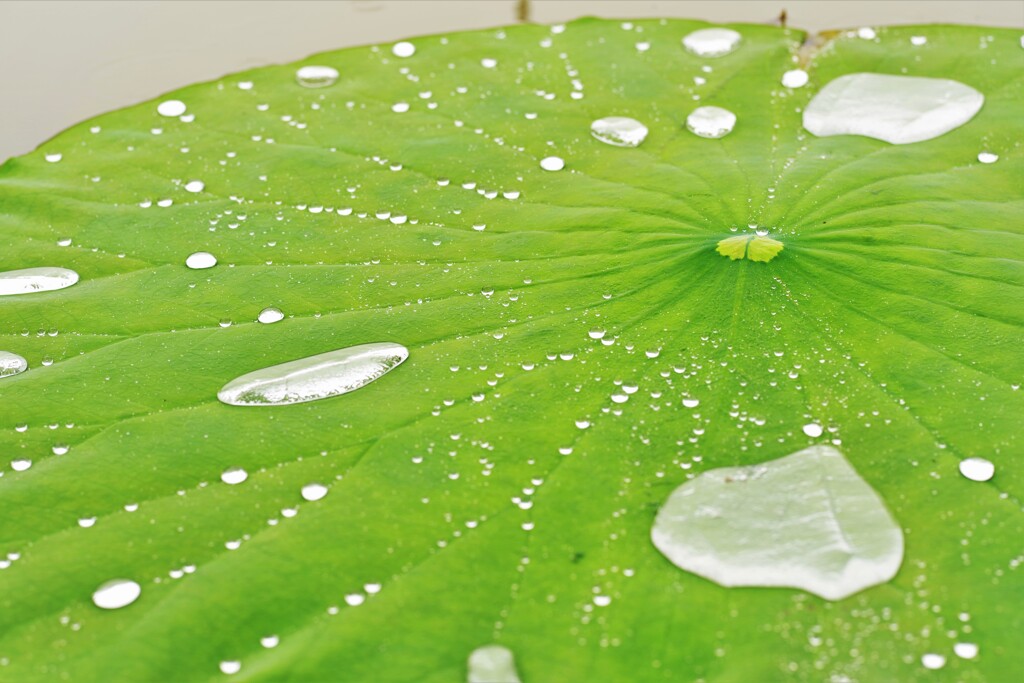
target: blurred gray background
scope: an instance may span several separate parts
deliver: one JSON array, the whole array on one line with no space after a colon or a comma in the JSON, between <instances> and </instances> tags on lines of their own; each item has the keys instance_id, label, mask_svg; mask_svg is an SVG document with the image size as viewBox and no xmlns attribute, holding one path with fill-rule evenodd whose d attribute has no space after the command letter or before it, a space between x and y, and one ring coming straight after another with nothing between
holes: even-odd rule
<instances>
[{"instance_id":1,"label":"blurred gray background","mask_svg":"<svg viewBox=\"0 0 1024 683\"><path fill-rule=\"evenodd\" d=\"M420 34L491 27L516 22L519 0L322 0L305 1L177 0L126 1L116 0L0 0L0 161L30 150L68 126L95 115L149 98L193 82L212 79L243 68L298 59L311 53L348 46L391 41ZM813 31L886 24L961 23L1024 28L1024 0L817 0L531 0L531 19L540 23L555 23L586 15L609 17L684 17L716 21L771 22L785 9L789 25Z\"/></svg>"}]
</instances>

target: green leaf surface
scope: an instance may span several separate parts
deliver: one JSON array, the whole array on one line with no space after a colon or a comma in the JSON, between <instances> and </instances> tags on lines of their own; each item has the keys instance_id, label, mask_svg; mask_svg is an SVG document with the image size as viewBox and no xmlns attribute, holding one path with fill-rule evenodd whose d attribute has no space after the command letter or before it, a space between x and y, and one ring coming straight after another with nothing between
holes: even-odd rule
<instances>
[{"instance_id":1,"label":"green leaf surface","mask_svg":"<svg viewBox=\"0 0 1024 683\"><path fill-rule=\"evenodd\" d=\"M840 32L804 48L800 31L741 24L737 51L714 60L695 57L679 44L700 22L582 20L558 29L534 25L415 39L416 55L396 58L388 46L349 49L227 77L82 123L0 169L0 270L59 265L79 272L80 283L57 292L0 297L0 348L28 359L27 372L0 380L0 538L0 681L317 681L431 683L465 681L468 653L491 642L511 648L523 683L579 681L1012 681L1021 671L1021 449L1024 295L1022 56L1018 31L940 26L879 29L875 40ZM894 580L834 603L791 588L726 588L672 566L649 541L654 516L671 491L700 471L777 459L815 443L833 443L881 497L905 532L905 561ZM985 94L985 105L969 123L934 140L898 146L860 136L813 137L801 127L801 108L832 78L857 71L957 79ZM401 343L411 352L405 364L358 391L310 404L255 408L220 404L217 390L245 372L348 346L383 341ZM723 258L716 245L761 225L785 247L768 262ZM612 147L590 136L590 122L605 116L633 116L651 130L638 149ZM685 116L701 103L728 108L739 119L722 139L702 139L686 131ZM115 577L138 581L142 596L125 608L101 611L90 600L95 588ZM329 88L303 88L294 78L303 63L333 66L341 75ZM995 462L995 478L980 484L958 474L959 461L976 455ZM799 64L811 75L806 88L784 89L780 76ZM192 122L158 115L157 103L183 100ZM216 254L217 267L191 271L184 260L196 250ZM313 481L330 486L325 499L307 503L299 490ZM220 473L240 466L250 474L241 485L222 484ZM269 305L287 315L275 325L255 322ZM975 660L953 655L956 642L978 643ZM947 657L940 671L921 665L927 652ZM539 167L548 155L566 160L561 172ZM811 421L827 427L819 439L801 431ZM218 664L238 660L242 670L228 677Z\"/></svg>"}]
</instances>

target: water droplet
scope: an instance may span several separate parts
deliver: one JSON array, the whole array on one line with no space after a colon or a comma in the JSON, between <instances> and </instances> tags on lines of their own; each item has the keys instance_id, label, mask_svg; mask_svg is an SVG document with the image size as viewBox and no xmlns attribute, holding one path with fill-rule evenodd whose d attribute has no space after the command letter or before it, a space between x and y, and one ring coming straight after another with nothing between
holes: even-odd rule
<instances>
[{"instance_id":1,"label":"water droplet","mask_svg":"<svg viewBox=\"0 0 1024 683\"><path fill-rule=\"evenodd\" d=\"M995 470L994 464L990 461L986 459L978 457L971 457L963 460L959 463L959 471L965 477L973 481L980 482L988 481L993 478Z\"/></svg>"},{"instance_id":2,"label":"water droplet","mask_svg":"<svg viewBox=\"0 0 1024 683\"><path fill-rule=\"evenodd\" d=\"M468 668L467 683L521 683L515 667L514 655L508 648L498 645L487 645L475 649L468 658Z\"/></svg>"},{"instance_id":3,"label":"water droplet","mask_svg":"<svg viewBox=\"0 0 1024 683\"><path fill-rule=\"evenodd\" d=\"M809 79L807 72L802 69L796 69L787 71L783 74L781 82L784 87L791 88L800 88L807 84Z\"/></svg>"},{"instance_id":4,"label":"water droplet","mask_svg":"<svg viewBox=\"0 0 1024 683\"><path fill-rule=\"evenodd\" d=\"M911 37L910 40L911 44L915 46L922 46L926 44L928 40L926 36L917 35Z\"/></svg>"},{"instance_id":5,"label":"water droplet","mask_svg":"<svg viewBox=\"0 0 1024 683\"><path fill-rule=\"evenodd\" d=\"M188 256L185 263L188 268L193 269L204 269L211 268L217 264L217 259L210 252L196 252Z\"/></svg>"},{"instance_id":6,"label":"water droplet","mask_svg":"<svg viewBox=\"0 0 1024 683\"><path fill-rule=\"evenodd\" d=\"M280 641L279 637L276 635L271 635L260 638L260 642L261 646L268 649L276 647Z\"/></svg>"},{"instance_id":7,"label":"water droplet","mask_svg":"<svg viewBox=\"0 0 1024 683\"><path fill-rule=\"evenodd\" d=\"M62 153L49 153L44 156L45 160L50 163L56 163L62 161Z\"/></svg>"},{"instance_id":8,"label":"water droplet","mask_svg":"<svg viewBox=\"0 0 1024 683\"><path fill-rule=\"evenodd\" d=\"M200 180L192 180L185 184L184 189L191 193L198 193L203 191L205 187L205 183Z\"/></svg>"},{"instance_id":9,"label":"water droplet","mask_svg":"<svg viewBox=\"0 0 1024 683\"><path fill-rule=\"evenodd\" d=\"M496 59L490 58L485 58L481 60L481 65L485 68L491 69L496 67L498 63Z\"/></svg>"},{"instance_id":10,"label":"water droplet","mask_svg":"<svg viewBox=\"0 0 1024 683\"><path fill-rule=\"evenodd\" d=\"M874 490L861 478L838 450L828 446L816 446L751 467L733 467L707 471L676 489L658 513L650 535L655 546L675 565L726 586L790 587L805 590L829 600L838 600L893 578L903 559L903 534Z\"/></svg>"},{"instance_id":11,"label":"water droplet","mask_svg":"<svg viewBox=\"0 0 1024 683\"><path fill-rule=\"evenodd\" d=\"M735 114L723 108L712 106L703 106L696 109L688 115L686 122L688 130L701 137L708 138L720 138L730 133L733 129L737 120Z\"/></svg>"},{"instance_id":12,"label":"water droplet","mask_svg":"<svg viewBox=\"0 0 1024 683\"><path fill-rule=\"evenodd\" d=\"M138 583L127 579L114 579L103 584L94 592L92 599L95 605L104 609L119 609L132 603L141 595L141 588Z\"/></svg>"},{"instance_id":13,"label":"water droplet","mask_svg":"<svg viewBox=\"0 0 1024 683\"><path fill-rule=\"evenodd\" d=\"M404 113L409 111L410 105L406 102L399 102L394 104L391 108L393 112L398 113Z\"/></svg>"},{"instance_id":14,"label":"water droplet","mask_svg":"<svg viewBox=\"0 0 1024 683\"><path fill-rule=\"evenodd\" d=\"M980 152L977 157L978 161L985 164L991 164L996 162L1000 157L996 154L988 152Z\"/></svg>"},{"instance_id":15,"label":"water droplet","mask_svg":"<svg viewBox=\"0 0 1024 683\"><path fill-rule=\"evenodd\" d=\"M160 103L157 108L157 113L162 116L173 118L183 115L186 111L187 107L181 100L168 100Z\"/></svg>"},{"instance_id":16,"label":"water droplet","mask_svg":"<svg viewBox=\"0 0 1024 683\"><path fill-rule=\"evenodd\" d=\"M79 276L75 271L57 267L40 267L0 272L0 296L59 290L73 285L78 282Z\"/></svg>"},{"instance_id":17,"label":"water droplet","mask_svg":"<svg viewBox=\"0 0 1024 683\"><path fill-rule=\"evenodd\" d=\"M339 73L336 69L326 66L310 65L299 68L296 73L296 80L301 86L309 88L319 88L333 85L339 77Z\"/></svg>"},{"instance_id":18,"label":"water droplet","mask_svg":"<svg viewBox=\"0 0 1024 683\"><path fill-rule=\"evenodd\" d=\"M953 80L868 73L857 73L837 77L818 92L803 111L803 126L815 136L862 135L895 144L908 144L938 137L968 122L982 107L985 97L975 89Z\"/></svg>"},{"instance_id":19,"label":"water droplet","mask_svg":"<svg viewBox=\"0 0 1024 683\"><path fill-rule=\"evenodd\" d=\"M228 675L232 675L238 673L241 669L241 662L237 660L226 660L219 663L219 668L221 672Z\"/></svg>"},{"instance_id":20,"label":"water droplet","mask_svg":"<svg viewBox=\"0 0 1024 683\"><path fill-rule=\"evenodd\" d=\"M597 139L610 145L624 147L637 147L643 142L648 134L648 128L637 120L627 117L612 116L594 120L591 125L591 133Z\"/></svg>"},{"instance_id":21,"label":"water droplet","mask_svg":"<svg viewBox=\"0 0 1024 683\"><path fill-rule=\"evenodd\" d=\"M278 322L284 318L283 312L279 309L275 307L267 307L260 312L257 319L259 323L270 324Z\"/></svg>"},{"instance_id":22,"label":"water droplet","mask_svg":"<svg viewBox=\"0 0 1024 683\"><path fill-rule=\"evenodd\" d=\"M809 423L803 426L802 430L806 436L813 438L817 438L821 436L823 432L822 426L816 423Z\"/></svg>"},{"instance_id":23,"label":"water droplet","mask_svg":"<svg viewBox=\"0 0 1024 683\"><path fill-rule=\"evenodd\" d=\"M20 472L21 471L25 471L32 466L32 461L29 459L16 459L11 462L11 466L12 470Z\"/></svg>"},{"instance_id":24,"label":"water droplet","mask_svg":"<svg viewBox=\"0 0 1024 683\"><path fill-rule=\"evenodd\" d=\"M694 31L683 38L682 43L689 52L702 57L720 57L734 51L741 41L741 35L734 30L722 28L710 28Z\"/></svg>"},{"instance_id":25,"label":"water droplet","mask_svg":"<svg viewBox=\"0 0 1024 683\"><path fill-rule=\"evenodd\" d=\"M876 38L876 34L875 30L869 27L863 27L859 29L858 28L857 33L858 37L865 40L872 40Z\"/></svg>"},{"instance_id":26,"label":"water droplet","mask_svg":"<svg viewBox=\"0 0 1024 683\"><path fill-rule=\"evenodd\" d=\"M392 54L397 57L402 58L407 58L412 56L415 54L416 50L415 46L410 42L406 41L402 41L394 44L392 48Z\"/></svg>"},{"instance_id":27,"label":"water droplet","mask_svg":"<svg viewBox=\"0 0 1024 683\"><path fill-rule=\"evenodd\" d=\"M302 487L301 492L301 497L307 501L314 502L320 500L326 496L328 492L328 488L322 484L316 483L311 483Z\"/></svg>"},{"instance_id":28,"label":"water droplet","mask_svg":"<svg viewBox=\"0 0 1024 683\"><path fill-rule=\"evenodd\" d=\"M934 653L926 653L921 658L921 663L926 669L933 670L937 670L943 668L946 663L946 658L942 655Z\"/></svg>"},{"instance_id":29,"label":"water droplet","mask_svg":"<svg viewBox=\"0 0 1024 683\"><path fill-rule=\"evenodd\" d=\"M404 346L388 342L380 342L349 347L261 369L241 376L225 385L218 394L219 400L230 405L249 406L294 404L337 396L363 387L379 378L406 360L409 354Z\"/></svg>"},{"instance_id":30,"label":"water droplet","mask_svg":"<svg viewBox=\"0 0 1024 683\"><path fill-rule=\"evenodd\" d=\"M15 375L25 371L28 367L26 359L19 355L5 351L0 351L0 378L3 378Z\"/></svg>"},{"instance_id":31,"label":"water droplet","mask_svg":"<svg viewBox=\"0 0 1024 683\"><path fill-rule=\"evenodd\" d=\"M232 468L225 471L221 474L221 480L225 483L231 485L236 485L245 481L248 477L248 473L242 468Z\"/></svg>"},{"instance_id":32,"label":"water droplet","mask_svg":"<svg viewBox=\"0 0 1024 683\"><path fill-rule=\"evenodd\" d=\"M979 650L978 644L973 643L963 642L954 643L954 653L959 657L965 659L973 659L977 657Z\"/></svg>"},{"instance_id":33,"label":"water droplet","mask_svg":"<svg viewBox=\"0 0 1024 683\"><path fill-rule=\"evenodd\" d=\"M563 169L566 164L562 158L555 156L550 156L541 160L540 164L541 168L547 171L559 171Z\"/></svg>"},{"instance_id":34,"label":"water droplet","mask_svg":"<svg viewBox=\"0 0 1024 683\"><path fill-rule=\"evenodd\" d=\"M344 597L345 602L350 606L357 606L362 605L365 600L365 595L358 593L354 593L348 594Z\"/></svg>"}]
</instances>

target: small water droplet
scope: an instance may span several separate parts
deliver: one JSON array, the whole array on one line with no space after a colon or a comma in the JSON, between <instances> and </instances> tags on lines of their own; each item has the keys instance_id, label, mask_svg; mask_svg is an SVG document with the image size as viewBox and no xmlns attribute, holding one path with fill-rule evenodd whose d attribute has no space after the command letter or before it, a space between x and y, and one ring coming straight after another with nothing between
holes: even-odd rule
<instances>
[{"instance_id":1,"label":"small water droplet","mask_svg":"<svg viewBox=\"0 0 1024 683\"><path fill-rule=\"evenodd\" d=\"M191 193L198 193L203 191L205 187L205 183L200 180L192 180L185 184L184 189Z\"/></svg>"},{"instance_id":2,"label":"small water droplet","mask_svg":"<svg viewBox=\"0 0 1024 683\"><path fill-rule=\"evenodd\" d=\"M195 252L188 256L185 263L188 268L193 269L206 269L211 268L217 264L217 258L208 252Z\"/></svg>"},{"instance_id":3,"label":"small water droplet","mask_svg":"<svg viewBox=\"0 0 1024 683\"><path fill-rule=\"evenodd\" d=\"M259 323L268 324L272 324L280 321L285 317L283 312L279 309L275 307L267 307L260 312L257 319Z\"/></svg>"},{"instance_id":4,"label":"small water droplet","mask_svg":"<svg viewBox=\"0 0 1024 683\"><path fill-rule=\"evenodd\" d=\"M977 157L978 161L985 164L991 164L996 162L1000 157L996 154L988 152L980 152Z\"/></svg>"},{"instance_id":5,"label":"small water droplet","mask_svg":"<svg viewBox=\"0 0 1024 683\"><path fill-rule=\"evenodd\" d=\"M301 492L301 497L307 501L314 502L320 500L326 496L328 492L328 488L322 484L316 483L311 483L302 487Z\"/></svg>"},{"instance_id":6,"label":"small water droplet","mask_svg":"<svg viewBox=\"0 0 1024 683\"><path fill-rule=\"evenodd\" d=\"M231 485L237 485L247 480L248 474L243 468L232 468L225 471L221 474L221 480L225 483Z\"/></svg>"},{"instance_id":7,"label":"small water droplet","mask_svg":"<svg viewBox=\"0 0 1024 683\"><path fill-rule=\"evenodd\" d=\"M415 45L407 41L400 41L402 42L395 43L392 48L392 54L397 57L402 58L407 58L413 56L416 51Z\"/></svg>"},{"instance_id":8,"label":"small water droplet","mask_svg":"<svg viewBox=\"0 0 1024 683\"><path fill-rule=\"evenodd\" d=\"M823 432L822 426L816 423L809 423L803 426L802 430L806 436L813 438L817 438L821 436Z\"/></svg>"},{"instance_id":9,"label":"small water droplet","mask_svg":"<svg viewBox=\"0 0 1024 683\"><path fill-rule=\"evenodd\" d=\"M168 100L160 103L157 108L157 113L162 116L173 118L178 117L184 114L187 108L185 104L179 100Z\"/></svg>"},{"instance_id":10,"label":"small water droplet","mask_svg":"<svg viewBox=\"0 0 1024 683\"><path fill-rule=\"evenodd\" d=\"M728 54L735 50L741 41L741 35L734 30L722 28L709 28L695 31L684 37L682 41L683 45L689 52L702 57L720 57Z\"/></svg>"},{"instance_id":11,"label":"small water droplet","mask_svg":"<svg viewBox=\"0 0 1024 683\"><path fill-rule=\"evenodd\" d=\"M62 161L62 153L49 153L44 156L45 160L50 163L56 163Z\"/></svg>"},{"instance_id":12,"label":"small water droplet","mask_svg":"<svg viewBox=\"0 0 1024 683\"><path fill-rule=\"evenodd\" d=\"M398 113L404 113L409 111L410 105L406 102L399 102L394 104L391 108L393 112Z\"/></svg>"},{"instance_id":13,"label":"small water droplet","mask_svg":"<svg viewBox=\"0 0 1024 683\"><path fill-rule=\"evenodd\" d=\"M498 645L487 645L475 649L468 658L468 666L467 683L520 683L520 679L517 673L513 653L508 648Z\"/></svg>"},{"instance_id":14,"label":"small water droplet","mask_svg":"<svg viewBox=\"0 0 1024 683\"><path fill-rule=\"evenodd\" d=\"M38 267L0 272L0 296L52 291L59 290L73 285L79 281L79 275L73 270L57 267Z\"/></svg>"},{"instance_id":15,"label":"small water droplet","mask_svg":"<svg viewBox=\"0 0 1024 683\"><path fill-rule=\"evenodd\" d=\"M695 134L701 137L714 139L723 137L732 131L737 120L735 114L728 110L713 106L701 106L690 113L686 120L687 128Z\"/></svg>"},{"instance_id":16,"label":"small water droplet","mask_svg":"<svg viewBox=\"0 0 1024 683\"><path fill-rule=\"evenodd\" d=\"M937 670L943 668L946 663L946 657L936 653L926 653L921 658L921 663L926 669L933 670Z\"/></svg>"},{"instance_id":17,"label":"small water droplet","mask_svg":"<svg viewBox=\"0 0 1024 683\"><path fill-rule=\"evenodd\" d=\"M8 377L22 373L28 368L28 364L25 358L17 354L5 351L0 351L0 378Z\"/></svg>"},{"instance_id":18,"label":"small water droplet","mask_svg":"<svg viewBox=\"0 0 1024 683\"><path fill-rule=\"evenodd\" d=\"M863 27L859 29L858 28L857 33L858 37L865 40L871 40L875 39L877 34L875 30L869 27Z\"/></svg>"},{"instance_id":19,"label":"small water droplet","mask_svg":"<svg viewBox=\"0 0 1024 683\"><path fill-rule=\"evenodd\" d=\"M979 652L978 644L966 642L959 642L954 645L954 653L959 657L965 659L972 659L976 658Z\"/></svg>"},{"instance_id":20,"label":"small water droplet","mask_svg":"<svg viewBox=\"0 0 1024 683\"><path fill-rule=\"evenodd\" d=\"M309 65L298 69L296 73L296 80L299 85L308 88L318 88L331 86L336 82L339 76L339 72L335 69L329 66Z\"/></svg>"},{"instance_id":21,"label":"small water droplet","mask_svg":"<svg viewBox=\"0 0 1024 683\"><path fill-rule=\"evenodd\" d=\"M28 459L16 459L11 461L11 466L12 470L19 472L28 470L32 465L32 461Z\"/></svg>"},{"instance_id":22,"label":"small water droplet","mask_svg":"<svg viewBox=\"0 0 1024 683\"><path fill-rule=\"evenodd\" d=\"M276 635L271 635L260 638L260 642L261 646L268 649L276 647L280 641L279 637Z\"/></svg>"},{"instance_id":23,"label":"small water droplet","mask_svg":"<svg viewBox=\"0 0 1024 683\"><path fill-rule=\"evenodd\" d=\"M926 44L928 40L926 36L916 35L910 38L911 44L915 46L922 46Z\"/></svg>"},{"instance_id":24,"label":"small water droplet","mask_svg":"<svg viewBox=\"0 0 1024 683\"><path fill-rule=\"evenodd\" d=\"M498 63L496 59L490 58L481 59L481 65L485 68L492 69L496 67Z\"/></svg>"},{"instance_id":25,"label":"small water droplet","mask_svg":"<svg viewBox=\"0 0 1024 683\"><path fill-rule=\"evenodd\" d=\"M114 579L103 584L93 593L92 600L96 606L105 609L119 609L132 603L141 595L141 587L134 581L126 579Z\"/></svg>"},{"instance_id":26,"label":"small water droplet","mask_svg":"<svg viewBox=\"0 0 1024 683\"><path fill-rule=\"evenodd\" d=\"M989 460L979 457L972 457L962 460L959 464L959 471L965 477L973 481L980 482L984 482L993 478L995 470L994 464Z\"/></svg>"},{"instance_id":27,"label":"small water droplet","mask_svg":"<svg viewBox=\"0 0 1024 683\"><path fill-rule=\"evenodd\" d=\"M547 171L561 171L565 166L565 162L561 157L555 156L549 156L541 160L540 164L541 168Z\"/></svg>"},{"instance_id":28,"label":"small water droplet","mask_svg":"<svg viewBox=\"0 0 1024 683\"><path fill-rule=\"evenodd\" d=\"M227 675L232 675L238 673L241 669L241 662L237 660L226 660L219 663L219 668L221 672Z\"/></svg>"},{"instance_id":29,"label":"small water droplet","mask_svg":"<svg viewBox=\"0 0 1024 683\"><path fill-rule=\"evenodd\" d=\"M783 74L781 82L784 87L791 88L800 88L807 84L809 80L808 73L802 69L796 69L787 71Z\"/></svg>"},{"instance_id":30,"label":"small water droplet","mask_svg":"<svg viewBox=\"0 0 1024 683\"><path fill-rule=\"evenodd\" d=\"M591 134L597 139L610 145L624 147L637 147L643 142L648 134L648 128L634 118L615 116L594 120L591 125Z\"/></svg>"}]
</instances>

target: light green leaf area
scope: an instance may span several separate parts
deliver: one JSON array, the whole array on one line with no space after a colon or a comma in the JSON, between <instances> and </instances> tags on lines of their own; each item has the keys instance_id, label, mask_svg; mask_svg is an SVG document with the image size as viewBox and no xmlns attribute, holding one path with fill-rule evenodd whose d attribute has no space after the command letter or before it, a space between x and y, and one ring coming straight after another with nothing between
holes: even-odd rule
<instances>
[{"instance_id":1,"label":"light green leaf area","mask_svg":"<svg viewBox=\"0 0 1024 683\"><path fill-rule=\"evenodd\" d=\"M773 259L784 247L783 243L764 235L749 234L747 235L738 235L726 238L719 242L716 251L720 254L734 260L739 260L745 258L760 262L767 262Z\"/></svg>"},{"instance_id":2,"label":"light green leaf area","mask_svg":"<svg viewBox=\"0 0 1024 683\"><path fill-rule=\"evenodd\" d=\"M433 683L465 681L468 653L491 642L510 648L523 683L579 681L1010 681L1020 672L1021 552L1022 293L1023 51L1016 31L942 26L880 29L874 41L842 33L801 54L801 32L745 24L737 51L716 59L696 58L679 43L699 22L585 20L558 29L530 25L414 40L416 55L400 60L385 46L342 50L302 61L338 69L336 84L313 90L295 83L296 64L256 69L86 121L0 169L0 270L46 266L73 268L82 280L64 291L0 297L1 349L26 357L29 370L0 380L0 538L0 676L4 681L315 681ZM906 557L894 580L835 603L785 588L725 588L673 566L649 541L654 516L671 491L702 470L773 460L816 443L834 444L885 502L905 532ZM824 83L853 71L953 78L985 94L985 106L969 123L932 141L897 146L854 135L816 138L801 129L801 110ZM357 392L297 406L239 407L218 403L217 390L241 374L315 354L373 341L400 343L411 353L406 363ZM767 264L722 258L715 245L752 224L768 229L786 248ZM589 135L593 119L632 116L651 130L638 149L612 147ZM725 107L739 117L733 132L719 140L686 131L686 114L702 104ZM90 600L97 586L119 577L142 585L139 599L122 609L100 610ZM957 473L960 460L975 455L996 463L994 479L975 483ZM811 75L804 89L782 88L780 76L801 62ZM188 270L184 260L195 251L211 251L220 263L210 270ZM158 102L183 100L192 122L157 115ZM313 481L330 486L326 498L307 503L299 491ZM240 466L250 474L242 484L223 484L220 473ZM268 305L287 315L274 325L255 322ZM538 162L549 155L565 159L563 171L545 172ZM977 643L975 660L954 656L956 642ZM947 657L941 671L921 665L927 652ZM816 440L801 431L811 421L826 427ZM238 660L239 673L221 674L220 662Z\"/></svg>"}]
</instances>

